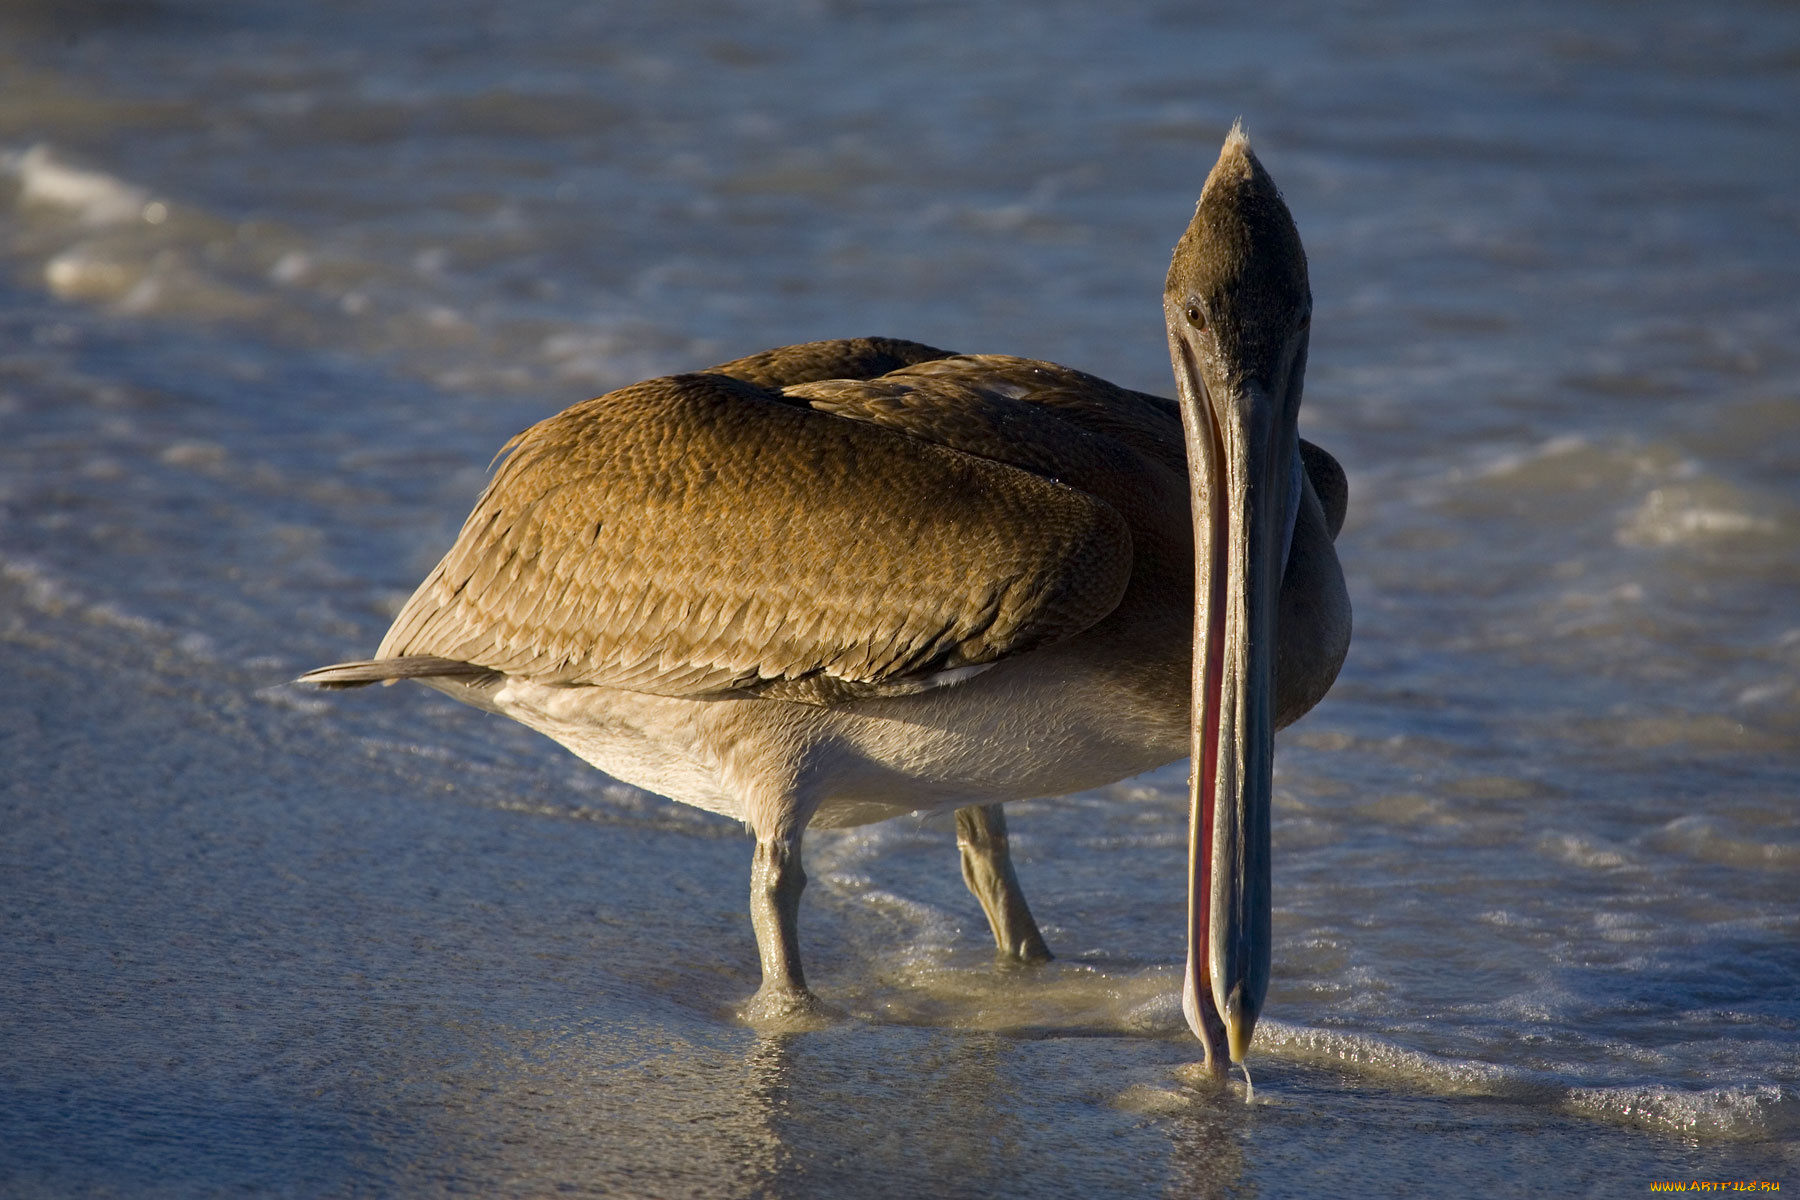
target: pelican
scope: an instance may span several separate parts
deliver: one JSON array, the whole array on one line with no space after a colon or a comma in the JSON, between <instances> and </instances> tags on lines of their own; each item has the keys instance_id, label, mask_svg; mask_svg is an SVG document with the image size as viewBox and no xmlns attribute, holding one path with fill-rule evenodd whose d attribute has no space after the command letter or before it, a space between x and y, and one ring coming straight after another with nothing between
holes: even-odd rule
<instances>
[{"instance_id":1,"label":"pelican","mask_svg":"<svg viewBox=\"0 0 1800 1200\"><path fill-rule=\"evenodd\" d=\"M1185 1015L1216 1075L1245 1059L1270 973L1270 800L1273 733L1314 706L1333 683L1350 641L1350 604L1333 546L1348 498L1342 468L1296 433L1312 310L1305 255L1289 211L1239 125L1232 128L1170 262L1163 307L1178 399L1171 403L1047 361L950 352L899 339L863 338L784 346L701 371L644 381L570 408L515 437L456 541L400 612L372 659L314 669L301 680L331 688L411 679L540 731L615 778L746 823L755 836L749 905L764 978L744 1018L803 1027L830 1014L805 984L797 928L805 829L859 825L910 812L955 809L964 878L989 919L999 955L1026 962L1050 958L1010 863L1003 802L1093 788L1192 756Z\"/></svg>"}]
</instances>

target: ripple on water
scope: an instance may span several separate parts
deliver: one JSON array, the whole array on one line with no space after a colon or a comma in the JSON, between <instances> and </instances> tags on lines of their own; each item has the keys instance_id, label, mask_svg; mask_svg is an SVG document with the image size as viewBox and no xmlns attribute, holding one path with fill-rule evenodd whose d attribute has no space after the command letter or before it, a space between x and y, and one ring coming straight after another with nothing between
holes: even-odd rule
<instances>
[{"instance_id":1,"label":"ripple on water","mask_svg":"<svg viewBox=\"0 0 1800 1200\"><path fill-rule=\"evenodd\" d=\"M1617 537L1621 544L1631 546L1673 546L1733 538L1779 539L1792 524L1779 510L1773 497L1755 497L1746 490L1715 478L1658 487L1650 491L1619 525Z\"/></svg>"},{"instance_id":2,"label":"ripple on water","mask_svg":"<svg viewBox=\"0 0 1800 1200\"><path fill-rule=\"evenodd\" d=\"M1553 1073L1430 1054L1364 1034L1308 1028L1265 1019L1258 1026L1258 1051L1293 1061L1342 1068L1372 1080L1416 1092L1513 1100L1668 1133L1726 1140L1759 1140L1790 1136L1796 1131L1800 1102L1791 1089L1774 1084L1741 1084L1712 1088L1684 1088L1668 1085L1590 1086L1570 1083Z\"/></svg>"},{"instance_id":3,"label":"ripple on water","mask_svg":"<svg viewBox=\"0 0 1800 1200\"><path fill-rule=\"evenodd\" d=\"M1692 814L1671 820L1649 836L1648 842L1658 850L1704 862L1749 869L1775 871L1800 868L1800 843L1778 835L1789 831L1772 831L1767 840L1744 836L1729 829L1724 819L1700 814Z\"/></svg>"}]
</instances>

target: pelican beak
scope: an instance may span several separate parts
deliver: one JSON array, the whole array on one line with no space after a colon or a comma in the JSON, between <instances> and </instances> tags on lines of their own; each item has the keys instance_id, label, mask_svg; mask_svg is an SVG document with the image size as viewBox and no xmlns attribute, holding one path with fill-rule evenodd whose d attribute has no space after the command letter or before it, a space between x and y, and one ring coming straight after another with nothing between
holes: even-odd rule
<instances>
[{"instance_id":1,"label":"pelican beak","mask_svg":"<svg viewBox=\"0 0 1800 1200\"><path fill-rule=\"evenodd\" d=\"M1199 403L1183 403L1195 497L1197 588L1190 828L1188 954L1182 1006L1190 1026L1206 1045L1208 1061L1224 1069L1215 1052L1223 1048L1232 1062L1243 1062L1266 994L1271 960L1271 856L1270 837L1275 623L1281 576L1296 503L1297 451L1290 438L1284 445L1273 417L1275 405L1259 386L1247 386L1210 403L1203 381L1195 374Z\"/></svg>"},{"instance_id":2,"label":"pelican beak","mask_svg":"<svg viewBox=\"0 0 1800 1200\"><path fill-rule=\"evenodd\" d=\"M1278 598L1299 501L1301 482L1296 423L1305 363L1310 293L1306 290L1304 259L1285 207L1239 131L1234 130L1171 266L1165 313L1188 455L1195 539L1196 596L1187 953L1182 1008L1216 1075L1245 1058L1267 992L1271 955L1270 817Z\"/></svg>"}]
</instances>

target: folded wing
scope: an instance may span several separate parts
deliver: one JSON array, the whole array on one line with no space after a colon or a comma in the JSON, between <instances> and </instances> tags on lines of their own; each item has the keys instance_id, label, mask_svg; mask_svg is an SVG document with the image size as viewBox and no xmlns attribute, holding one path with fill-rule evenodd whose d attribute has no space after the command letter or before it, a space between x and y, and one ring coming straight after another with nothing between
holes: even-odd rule
<instances>
[{"instance_id":1,"label":"folded wing","mask_svg":"<svg viewBox=\"0 0 1800 1200\"><path fill-rule=\"evenodd\" d=\"M814 405L800 383L780 393L781 364L764 362L757 383L718 371L650 380L569 409L520 435L453 546L403 609L378 651L377 660L430 658L553 683L600 685L682 696L755 693L816 702L915 690L972 668L1073 636L1104 618L1120 601L1132 571L1132 530L1107 500L1060 480L1040 447L1023 467L994 454L958 449L905 430Z\"/></svg>"}]
</instances>

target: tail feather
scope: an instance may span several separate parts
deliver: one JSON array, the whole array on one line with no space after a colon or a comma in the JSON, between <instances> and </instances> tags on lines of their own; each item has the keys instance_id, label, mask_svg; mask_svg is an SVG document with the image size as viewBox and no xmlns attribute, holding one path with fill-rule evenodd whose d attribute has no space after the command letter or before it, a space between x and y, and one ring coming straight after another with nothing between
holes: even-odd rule
<instances>
[{"instance_id":1,"label":"tail feather","mask_svg":"<svg viewBox=\"0 0 1800 1200\"><path fill-rule=\"evenodd\" d=\"M404 656L395 658L339 663L311 670L298 677L294 682L312 684L328 689L343 689L365 686L376 682L387 683L402 679L441 678L454 678L472 682L497 674L489 668L458 660L431 656Z\"/></svg>"}]
</instances>

